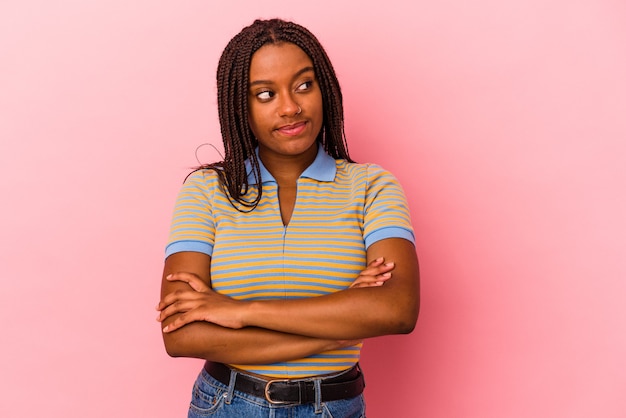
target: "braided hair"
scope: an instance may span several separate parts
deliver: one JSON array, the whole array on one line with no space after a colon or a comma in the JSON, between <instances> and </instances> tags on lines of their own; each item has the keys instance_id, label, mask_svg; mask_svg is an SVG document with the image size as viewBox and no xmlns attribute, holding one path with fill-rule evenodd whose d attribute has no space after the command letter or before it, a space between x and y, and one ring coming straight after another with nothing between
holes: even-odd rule
<instances>
[{"instance_id":1,"label":"braided hair","mask_svg":"<svg viewBox=\"0 0 626 418\"><path fill-rule=\"evenodd\" d=\"M317 138L327 153L334 158L353 162L349 155L344 129L342 96L338 80L328 56L315 36L305 28L297 24L279 19L256 20L231 39L222 54L218 64L217 75L218 112L225 154L223 161L204 165L198 169L214 169L232 204L240 211L251 211L258 205L262 195L260 166L255 150L258 143L249 126L248 113L248 89L250 64L253 54L264 45L286 42L294 44L303 50L311 59L322 95L323 113L323 123ZM253 174L259 186L257 192L246 198L249 189L248 176L244 161L249 158Z\"/></svg>"}]
</instances>

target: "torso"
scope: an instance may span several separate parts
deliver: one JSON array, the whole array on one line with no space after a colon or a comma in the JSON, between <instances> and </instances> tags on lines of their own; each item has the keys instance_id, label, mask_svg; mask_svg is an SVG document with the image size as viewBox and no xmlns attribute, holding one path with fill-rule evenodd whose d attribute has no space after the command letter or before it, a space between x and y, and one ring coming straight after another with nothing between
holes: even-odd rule
<instances>
[{"instance_id":1,"label":"torso","mask_svg":"<svg viewBox=\"0 0 626 418\"><path fill-rule=\"evenodd\" d=\"M332 180L308 178L290 179L277 172L273 180L263 184L263 194L258 206L251 211L235 209L220 185L217 175L211 171L194 173L187 181L178 201L168 251L204 251L211 256L211 279L214 290L238 300L307 298L329 294L348 287L366 264L366 242L380 236L388 228L395 229L392 236L401 237L399 230L410 229L408 210L402 202L402 191L393 178L378 167L364 164L352 164L338 159L335 164L337 170ZM354 346L297 360L268 365L234 365L247 371L274 377L304 377L343 370L359 360L360 346ZM259 186L251 184L249 196L254 196Z\"/></svg>"}]
</instances>

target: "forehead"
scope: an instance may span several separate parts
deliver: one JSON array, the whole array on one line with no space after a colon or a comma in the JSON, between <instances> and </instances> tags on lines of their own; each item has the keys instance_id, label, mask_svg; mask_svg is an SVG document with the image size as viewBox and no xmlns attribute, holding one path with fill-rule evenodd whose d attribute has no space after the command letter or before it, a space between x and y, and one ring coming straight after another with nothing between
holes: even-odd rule
<instances>
[{"instance_id":1,"label":"forehead","mask_svg":"<svg viewBox=\"0 0 626 418\"><path fill-rule=\"evenodd\" d=\"M256 79L271 79L291 73L295 73L306 67L314 66L311 59L299 46L286 42L275 44L266 44L256 51L252 56L250 66L250 80L252 83Z\"/></svg>"}]
</instances>

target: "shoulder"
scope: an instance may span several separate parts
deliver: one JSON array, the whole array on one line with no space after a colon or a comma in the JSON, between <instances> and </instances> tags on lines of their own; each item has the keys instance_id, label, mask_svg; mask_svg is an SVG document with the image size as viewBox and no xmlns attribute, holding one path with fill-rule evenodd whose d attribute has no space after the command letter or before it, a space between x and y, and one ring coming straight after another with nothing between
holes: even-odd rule
<instances>
[{"instance_id":1,"label":"shoulder","mask_svg":"<svg viewBox=\"0 0 626 418\"><path fill-rule=\"evenodd\" d=\"M218 196L222 194L222 189L219 176L214 169L205 169L204 168L195 170L188 174L180 188L178 197L179 201L183 200L204 201L214 200Z\"/></svg>"},{"instance_id":2,"label":"shoulder","mask_svg":"<svg viewBox=\"0 0 626 418\"><path fill-rule=\"evenodd\" d=\"M353 179L362 178L370 184L374 182L381 182L398 183L396 177L389 171L377 164L371 163L351 163L344 160L336 160L337 164L337 173L350 177Z\"/></svg>"},{"instance_id":3,"label":"shoulder","mask_svg":"<svg viewBox=\"0 0 626 418\"><path fill-rule=\"evenodd\" d=\"M220 184L220 179L216 169L211 169L201 168L195 170L188 174L184 181L184 187L194 187L204 189L211 189Z\"/></svg>"}]
</instances>

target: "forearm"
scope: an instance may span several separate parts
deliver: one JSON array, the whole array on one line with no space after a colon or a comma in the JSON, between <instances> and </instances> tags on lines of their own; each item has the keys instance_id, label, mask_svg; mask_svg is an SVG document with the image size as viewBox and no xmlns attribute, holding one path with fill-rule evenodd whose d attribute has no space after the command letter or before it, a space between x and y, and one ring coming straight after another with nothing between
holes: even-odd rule
<instances>
[{"instance_id":1,"label":"forearm","mask_svg":"<svg viewBox=\"0 0 626 418\"><path fill-rule=\"evenodd\" d=\"M266 364L303 358L311 355L342 347L338 341L320 339L301 336L252 327L236 330L225 328L206 322L193 322L173 332L163 334L166 350L171 357L191 357L226 363L247 364Z\"/></svg>"},{"instance_id":2,"label":"forearm","mask_svg":"<svg viewBox=\"0 0 626 418\"><path fill-rule=\"evenodd\" d=\"M394 300L393 296L387 296L385 286L378 288L352 289L321 297L305 299L276 301L265 301L253 302L248 306L245 323L252 326L317 338L342 339L360 339L384 335L409 333L413 330L417 317L417 306L407 301L388 302Z\"/></svg>"},{"instance_id":3,"label":"forearm","mask_svg":"<svg viewBox=\"0 0 626 418\"><path fill-rule=\"evenodd\" d=\"M231 349L237 352L250 348L249 354L255 355L259 336L254 333L275 331L280 334L280 341L264 341L262 345L286 343L286 347L280 346L280 357L299 358L326 350L318 346L337 340L357 340L374 336L412 332L415 325L419 309L419 274L415 249L409 241L397 238L390 238L371 245L368 249L368 263L379 259L389 260L393 266L393 277L382 285L362 288L351 288L324 296L300 299L252 301L237 301L213 291L197 278L201 274L178 273L172 280L177 283L169 283L169 276L165 275L161 302L158 307L165 335L171 333L183 326L193 328L204 322L222 326L226 328L212 328L210 332L197 332L184 339L181 350L168 349L172 354L212 359ZM192 279L195 291L191 291L188 285L180 282ZM240 340L246 332L252 332L249 339ZM292 357L294 346L299 347L298 355ZM262 334L263 338L278 338L271 334ZM213 339L213 332L219 332L220 338ZM300 340L296 338L310 338L323 340ZM228 334L232 332L241 332L241 334ZM172 256L171 264L177 259ZM170 266L166 264L166 274ZM174 268L169 271L181 271Z\"/></svg>"},{"instance_id":4,"label":"forearm","mask_svg":"<svg viewBox=\"0 0 626 418\"><path fill-rule=\"evenodd\" d=\"M318 339L251 327L244 329L236 330L201 321L194 321L173 332L163 332L163 338L166 350L172 357L191 357L227 363L248 364L265 364L302 358L325 351L340 348L342 343L337 341ZM190 278L196 287L210 284L210 257L200 253L188 252L174 254L167 259L165 264L162 283L161 297L178 292L191 290L190 284L179 281L167 281L168 275L181 271L193 273ZM182 314L175 314L161 319L161 328L171 325ZM162 310L165 305L156 308Z\"/></svg>"},{"instance_id":5,"label":"forearm","mask_svg":"<svg viewBox=\"0 0 626 418\"><path fill-rule=\"evenodd\" d=\"M374 259L381 256L396 262L393 277L382 286L366 288L348 289L324 296L304 299L276 300L247 302L242 312L242 324L310 337L334 339L360 339L383 335L407 333L412 332L417 319L419 308L419 273L414 247L406 241L397 239L373 244L368 251L368 259Z\"/></svg>"}]
</instances>

